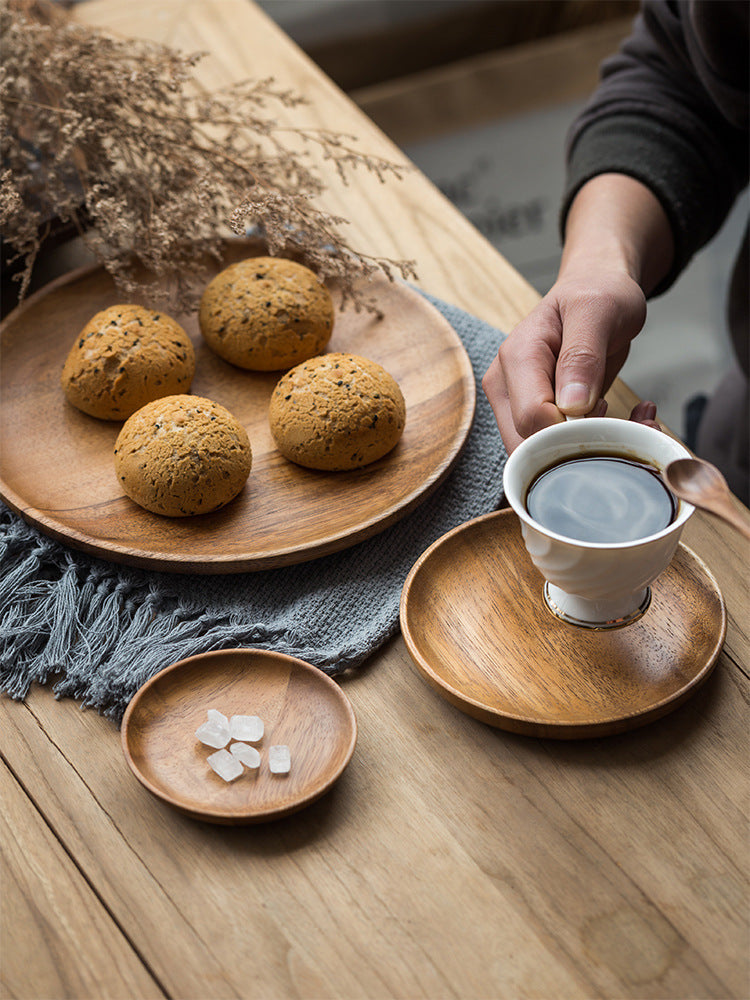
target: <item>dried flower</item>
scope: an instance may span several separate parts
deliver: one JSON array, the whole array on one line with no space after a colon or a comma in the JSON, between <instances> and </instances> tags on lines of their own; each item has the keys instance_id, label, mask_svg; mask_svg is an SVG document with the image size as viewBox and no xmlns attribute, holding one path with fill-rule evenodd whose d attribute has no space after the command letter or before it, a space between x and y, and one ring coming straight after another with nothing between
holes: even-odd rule
<instances>
[{"instance_id":1,"label":"dried flower","mask_svg":"<svg viewBox=\"0 0 750 1000\"><path fill-rule=\"evenodd\" d=\"M338 280L345 302L373 308L357 280L379 270L391 277L415 277L414 262L368 256L351 248L339 231L346 220L322 211L314 202L327 186L311 160L310 149L317 147L342 183L359 167L383 180L401 177L406 167L358 151L350 138L331 131L279 124L268 108L293 109L307 102L269 79L244 82L207 95L192 72L202 55L187 55L149 41L116 39L100 31L71 22L61 9L43 0L0 0L0 27L4 47L0 81L1 158L0 217L4 240L23 261L20 298L26 293L36 259L53 219L74 223L83 240L125 294L163 294L166 287L180 308L194 308L208 261L220 259L223 238L255 227L271 254L295 257L324 277Z\"/></svg>"}]
</instances>

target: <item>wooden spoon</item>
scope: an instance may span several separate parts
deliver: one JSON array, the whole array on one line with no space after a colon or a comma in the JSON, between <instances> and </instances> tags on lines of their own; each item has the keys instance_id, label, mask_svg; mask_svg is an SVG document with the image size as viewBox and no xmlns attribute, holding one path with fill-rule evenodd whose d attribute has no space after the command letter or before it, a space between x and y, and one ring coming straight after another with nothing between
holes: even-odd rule
<instances>
[{"instance_id":1,"label":"wooden spoon","mask_svg":"<svg viewBox=\"0 0 750 1000\"><path fill-rule=\"evenodd\" d=\"M710 463L699 459L679 459L669 463L662 472L665 483L676 496L697 507L709 511L727 522L750 540L750 517L736 506L726 481L720 471Z\"/></svg>"}]
</instances>

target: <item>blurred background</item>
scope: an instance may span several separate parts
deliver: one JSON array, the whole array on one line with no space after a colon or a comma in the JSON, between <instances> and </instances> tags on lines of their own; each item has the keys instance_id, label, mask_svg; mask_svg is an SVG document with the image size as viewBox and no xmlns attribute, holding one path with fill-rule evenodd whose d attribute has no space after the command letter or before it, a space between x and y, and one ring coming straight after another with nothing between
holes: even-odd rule
<instances>
[{"instance_id":1,"label":"blurred background","mask_svg":"<svg viewBox=\"0 0 750 1000\"><path fill-rule=\"evenodd\" d=\"M560 256L557 213L564 180L563 151L566 129L596 84L599 64L624 38L639 7L638 0L256 0L272 19L349 95L533 285L543 295L554 281ZM725 296L734 258L747 219L748 198L746 193L721 231L667 294L651 302L646 327L635 343L621 376L639 396L657 402L660 417L677 433L689 438L689 401L711 393L728 365L731 351L725 323Z\"/></svg>"}]
</instances>

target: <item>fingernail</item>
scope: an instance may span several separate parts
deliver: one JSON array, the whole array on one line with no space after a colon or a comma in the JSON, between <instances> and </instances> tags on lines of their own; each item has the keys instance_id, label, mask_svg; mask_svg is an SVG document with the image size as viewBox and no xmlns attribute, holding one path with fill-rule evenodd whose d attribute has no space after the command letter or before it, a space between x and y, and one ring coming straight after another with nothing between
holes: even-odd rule
<instances>
[{"instance_id":1,"label":"fingernail","mask_svg":"<svg viewBox=\"0 0 750 1000\"><path fill-rule=\"evenodd\" d=\"M573 382L562 386L557 397L557 405L562 411L573 410L577 410L585 412L590 408L590 390L588 386L582 383Z\"/></svg>"}]
</instances>

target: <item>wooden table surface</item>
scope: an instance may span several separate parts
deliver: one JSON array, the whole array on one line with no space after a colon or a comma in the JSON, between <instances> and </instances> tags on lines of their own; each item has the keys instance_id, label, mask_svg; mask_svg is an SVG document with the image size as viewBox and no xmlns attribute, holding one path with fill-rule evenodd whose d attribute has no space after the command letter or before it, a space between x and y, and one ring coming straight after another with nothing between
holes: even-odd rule
<instances>
[{"instance_id":1,"label":"wooden table surface","mask_svg":"<svg viewBox=\"0 0 750 1000\"><path fill-rule=\"evenodd\" d=\"M99 715L36 688L23 704L0 699L3 870L1 996L19 998L462 998L746 998L750 995L748 931L748 547L709 517L696 515L683 538L715 573L727 603L729 623L725 648L710 681L684 705L660 721L624 735L575 743L508 735L462 714L433 692L417 674L400 637L342 684L359 720L359 739L352 762L330 794L296 815L269 825L225 829L189 820L148 794L132 777L121 752L117 728ZM362 174L348 189L332 184L325 205L350 219L351 242L369 252L417 259L421 287L508 330L537 300L534 291L416 170L405 181L382 184ZM308 120L357 135L363 148L393 157L401 155L249 0L90 0L75 15L120 33L155 37L188 51L210 50L201 70L206 84L270 75L309 96ZM611 396L613 413L625 414L630 394L619 384Z\"/></svg>"}]
</instances>

